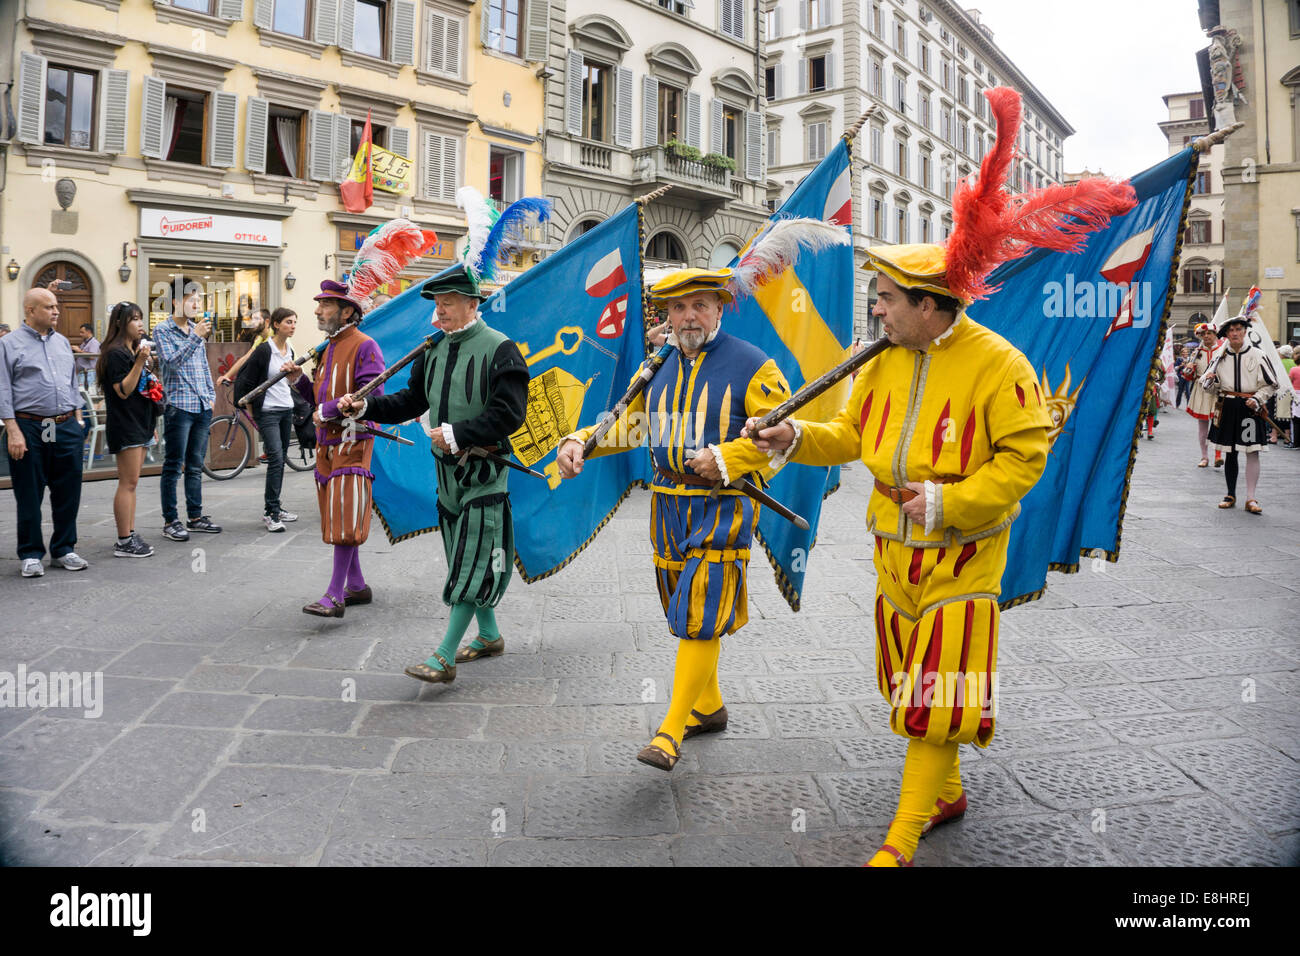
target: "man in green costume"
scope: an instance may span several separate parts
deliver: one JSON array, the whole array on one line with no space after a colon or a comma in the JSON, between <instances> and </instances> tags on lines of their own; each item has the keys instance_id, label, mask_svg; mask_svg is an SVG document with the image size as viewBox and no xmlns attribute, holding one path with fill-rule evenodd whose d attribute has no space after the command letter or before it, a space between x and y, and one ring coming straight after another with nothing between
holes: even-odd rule
<instances>
[{"instance_id":1,"label":"man in green costume","mask_svg":"<svg viewBox=\"0 0 1300 956\"><path fill-rule=\"evenodd\" d=\"M407 667L404 673L421 680L439 684L455 680L456 664L502 653L505 645L492 611L504 594L512 572L514 550L506 467L466 452L479 447L507 457L511 450L508 438L524 421L529 377L527 364L515 343L486 323L477 310L485 295L473 272L458 264L426 281L420 295L435 300L438 324L446 334L440 342L414 360L406 389L360 401L347 394L337 402L341 413L382 423L404 423L429 411L436 474L439 522L448 568L442 599L451 608L446 633L440 646L425 662ZM471 620L477 618L479 635L463 650L457 650Z\"/></svg>"}]
</instances>

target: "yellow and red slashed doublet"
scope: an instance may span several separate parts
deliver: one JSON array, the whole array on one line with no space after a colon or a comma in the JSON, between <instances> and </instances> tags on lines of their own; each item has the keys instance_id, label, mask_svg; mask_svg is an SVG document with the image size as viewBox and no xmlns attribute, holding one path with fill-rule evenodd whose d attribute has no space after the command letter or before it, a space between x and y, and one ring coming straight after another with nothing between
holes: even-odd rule
<instances>
[{"instance_id":1,"label":"yellow and red slashed doublet","mask_svg":"<svg viewBox=\"0 0 1300 956\"><path fill-rule=\"evenodd\" d=\"M354 441L343 441L344 431L340 424L332 422L317 428L316 476L323 542L334 545L355 546L366 542L370 528L373 474L370 468L374 439L360 434ZM384 370L382 355L376 343L353 326L347 326L335 336L318 368L312 395L324 418L337 414L337 399L361 387Z\"/></svg>"},{"instance_id":2,"label":"yellow and red slashed doublet","mask_svg":"<svg viewBox=\"0 0 1300 956\"><path fill-rule=\"evenodd\" d=\"M908 482L937 482L933 530L913 523L889 496L873 489L868 506L867 527L875 536L877 677L881 691L891 703L891 727L896 733L938 745L947 742L988 744L994 733L1000 581L1006 565L1010 526L1019 511L1019 500L1033 487L1046 465L1050 419L1036 374L1019 350L962 314L946 334L922 352L894 346L867 365L856 379L847 406L829 423L798 422L799 440L791 460L823 466L860 458L879 482L902 489Z\"/></svg>"}]
</instances>

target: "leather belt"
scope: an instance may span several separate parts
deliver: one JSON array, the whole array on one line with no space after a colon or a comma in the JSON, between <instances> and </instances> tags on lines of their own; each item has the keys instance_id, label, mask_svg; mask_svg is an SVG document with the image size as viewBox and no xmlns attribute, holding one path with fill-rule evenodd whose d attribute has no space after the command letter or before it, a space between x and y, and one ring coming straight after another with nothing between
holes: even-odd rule
<instances>
[{"instance_id":1,"label":"leather belt","mask_svg":"<svg viewBox=\"0 0 1300 956\"><path fill-rule=\"evenodd\" d=\"M655 470L656 475L668 481L678 484L712 488L715 482L695 474L684 474L663 469L656 465Z\"/></svg>"},{"instance_id":2,"label":"leather belt","mask_svg":"<svg viewBox=\"0 0 1300 956\"><path fill-rule=\"evenodd\" d=\"M1223 389L1221 389L1221 394L1231 397L1248 398L1254 398L1254 392L1241 392Z\"/></svg>"},{"instance_id":3,"label":"leather belt","mask_svg":"<svg viewBox=\"0 0 1300 956\"><path fill-rule=\"evenodd\" d=\"M901 504L909 501L916 497L918 493L909 489L888 485L875 478L875 489L896 504ZM956 476L927 479L936 484L951 484L963 481L965 476Z\"/></svg>"},{"instance_id":4,"label":"leather belt","mask_svg":"<svg viewBox=\"0 0 1300 956\"><path fill-rule=\"evenodd\" d=\"M54 416L41 415L18 411L15 412L15 417L28 420L39 421L51 420L56 424L61 424L72 418L75 414L75 410Z\"/></svg>"}]
</instances>

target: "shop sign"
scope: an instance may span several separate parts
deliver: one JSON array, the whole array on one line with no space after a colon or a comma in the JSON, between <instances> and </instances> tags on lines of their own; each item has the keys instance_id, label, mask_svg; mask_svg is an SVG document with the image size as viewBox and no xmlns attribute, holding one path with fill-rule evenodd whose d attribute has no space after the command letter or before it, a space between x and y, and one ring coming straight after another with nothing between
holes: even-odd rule
<instances>
[{"instance_id":1,"label":"shop sign","mask_svg":"<svg viewBox=\"0 0 1300 956\"><path fill-rule=\"evenodd\" d=\"M222 214L143 207L141 211L141 236L278 247L282 244L282 223L275 219L226 215Z\"/></svg>"}]
</instances>

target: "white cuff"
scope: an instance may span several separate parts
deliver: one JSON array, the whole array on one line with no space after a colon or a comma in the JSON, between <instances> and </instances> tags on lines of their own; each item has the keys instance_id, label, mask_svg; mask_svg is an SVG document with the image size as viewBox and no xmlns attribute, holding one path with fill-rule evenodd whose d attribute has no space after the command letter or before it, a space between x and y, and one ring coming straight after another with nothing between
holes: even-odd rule
<instances>
[{"instance_id":1,"label":"white cuff","mask_svg":"<svg viewBox=\"0 0 1300 956\"><path fill-rule=\"evenodd\" d=\"M926 506L925 513L924 533L928 535L934 531L937 522L938 514L941 504L939 500L939 486L927 479L924 483L924 490Z\"/></svg>"},{"instance_id":2,"label":"white cuff","mask_svg":"<svg viewBox=\"0 0 1300 956\"><path fill-rule=\"evenodd\" d=\"M724 486L729 486L731 482L723 454L717 445L711 444L707 446L714 456L722 477L721 479Z\"/></svg>"},{"instance_id":3,"label":"white cuff","mask_svg":"<svg viewBox=\"0 0 1300 956\"><path fill-rule=\"evenodd\" d=\"M444 438L448 445L452 454L458 454L460 451L455 439L452 427L449 423L442 423L440 427Z\"/></svg>"},{"instance_id":4,"label":"white cuff","mask_svg":"<svg viewBox=\"0 0 1300 956\"><path fill-rule=\"evenodd\" d=\"M769 466L774 473L778 471L785 466L798 449L801 443L803 430L800 422L796 419L788 419L795 433L795 437L791 443L784 451L779 453L772 449L766 451L769 461Z\"/></svg>"}]
</instances>

